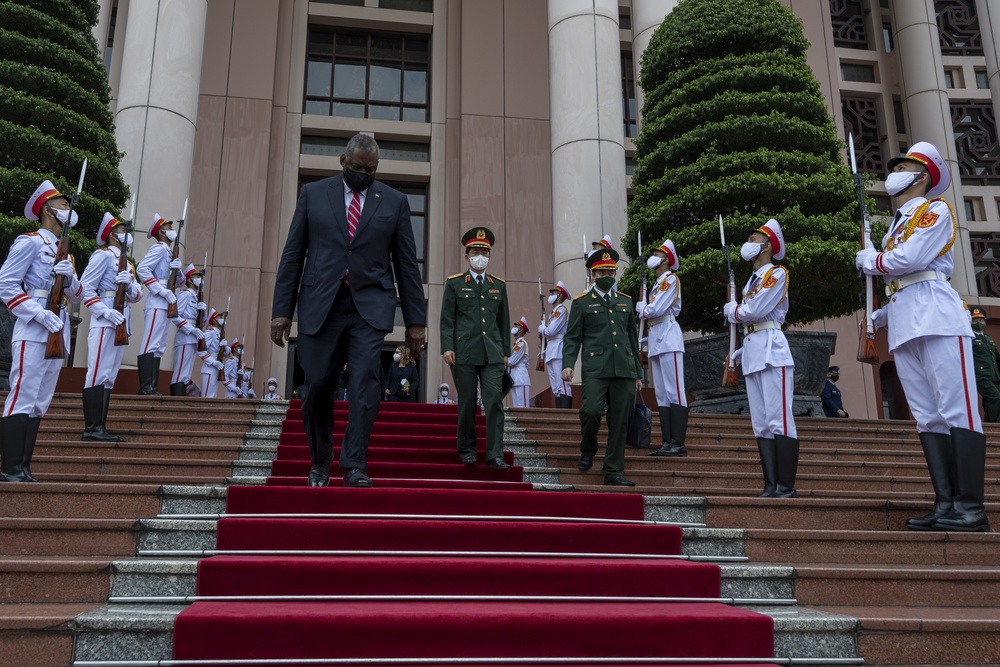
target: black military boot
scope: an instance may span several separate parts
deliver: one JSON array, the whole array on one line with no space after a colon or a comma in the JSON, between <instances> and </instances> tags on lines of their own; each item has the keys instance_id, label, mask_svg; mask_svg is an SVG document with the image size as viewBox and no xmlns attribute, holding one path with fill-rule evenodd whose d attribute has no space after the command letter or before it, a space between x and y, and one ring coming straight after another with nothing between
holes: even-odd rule
<instances>
[{"instance_id":1,"label":"black military boot","mask_svg":"<svg viewBox=\"0 0 1000 667\"><path fill-rule=\"evenodd\" d=\"M104 388L104 391L102 407L102 424L104 424L106 429L111 394L112 390L109 388ZM125 440L120 436L108 433L110 436L114 438L116 442L122 442Z\"/></svg>"},{"instance_id":2,"label":"black military boot","mask_svg":"<svg viewBox=\"0 0 1000 667\"><path fill-rule=\"evenodd\" d=\"M82 393L83 401L85 428L81 440L87 441L112 442L118 440L106 431L103 419L104 387L98 385L84 389Z\"/></svg>"},{"instance_id":3,"label":"black military boot","mask_svg":"<svg viewBox=\"0 0 1000 667\"><path fill-rule=\"evenodd\" d=\"M175 383L171 383L169 387L169 396L175 396L182 397L186 396L186 383L180 382Z\"/></svg>"},{"instance_id":4,"label":"black military boot","mask_svg":"<svg viewBox=\"0 0 1000 667\"><path fill-rule=\"evenodd\" d=\"M138 393L140 395L162 395L156 390L154 376L155 358L152 353L138 355L137 360L137 367L140 387Z\"/></svg>"},{"instance_id":5,"label":"black military boot","mask_svg":"<svg viewBox=\"0 0 1000 667\"><path fill-rule=\"evenodd\" d=\"M775 435L774 440L776 450L777 470L777 487L773 497L788 498L794 498L798 497L795 487L795 483L799 453L799 439L781 435Z\"/></svg>"},{"instance_id":6,"label":"black military boot","mask_svg":"<svg viewBox=\"0 0 1000 667\"><path fill-rule=\"evenodd\" d=\"M687 457L687 452L685 442L688 420L689 408L678 404L671 404L669 407L669 416L671 424L672 442L672 452L671 456L680 457Z\"/></svg>"},{"instance_id":7,"label":"black military boot","mask_svg":"<svg viewBox=\"0 0 1000 667\"><path fill-rule=\"evenodd\" d=\"M951 512L936 521L931 528L938 530L969 532L989 532L990 528L984 507L986 444L985 434L967 429L959 428L951 428L952 447L955 467L956 494Z\"/></svg>"},{"instance_id":8,"label":"black military boot","mask_svg":"<svg viewBox=\"0 0 1000 667\"><path fill-rule=\"evenodd\" d=\"M777 459L775 439L756 438L759 453L762 472L764 480L764 488L762 492L758 497L774 497L777 486Z\"/></svg>"},{"instance_id":9,"label":"black military boot","mask_svg":"<svg viewBox=\"0 0 1000 667\"><path fill-rule=\"evenodd\" d=\"M153 361L153 371L152 376L151 385L157 395L162 395L162 393L158 391L158 386L161 358L154 356Z\"/></svg>"},{"instance_id":10,"label":"black military boot","mask_svg":"<svg viewBox=\"0 0 1000 667\"><path fill-rule=\"evenodd\" d=\"M658 449L647 452L645 456L670 456L669 452L672 445L672 439L669 407L658 406L658 414L662 437L662 444Z\"/></svg>"},{"instance_id":11,"label":"black military boot","mask_svg":"<svg viewBox=\"0 0 1000 667\"><path fill-rule=\"evenodd\" d=\"M572 409L572 396L566 395L560 395L555 397L555 404L556 408L563 409Z\"/></svg>"},{"instance_id":12,"label":"black military boot","mask_svg":"<svg viewBox=\"0 0 1000 667\"><path fill-rule=\"evenodd\" d=\"M23 463L29 415L21 414L0 418L0 434L2 438L0 442L0 481L11 482L26 482L30 481L23 471Z\"/></svg>"},{"instance_id":13,"label":"black military boot","mask_svg":"<svg viewBox=\"0 0 1000 667\"><path fill-rule=\"evenodd\" d=\"M27 422L25 444L22 459L22 471L28 482L39 482L33 476L30 470L30 465L34 450L40 425L41 418L37 417L29 417Z\"/></svg>"},{"instance_id":14,"label":"black military boot","mask_svg":"<svg viewBox=\"0 0 1000 667\"><path fill-rule=\"evenodd\" d=\"M920 432L919 436L935 495L933 510L923 517L911 518L906 521L905 527L911 530L926 531L933 530L934 523L952 511L956 491L954 457L952 450L952 436L944 434L927 432Z\"/></svg>"}]
</instances>

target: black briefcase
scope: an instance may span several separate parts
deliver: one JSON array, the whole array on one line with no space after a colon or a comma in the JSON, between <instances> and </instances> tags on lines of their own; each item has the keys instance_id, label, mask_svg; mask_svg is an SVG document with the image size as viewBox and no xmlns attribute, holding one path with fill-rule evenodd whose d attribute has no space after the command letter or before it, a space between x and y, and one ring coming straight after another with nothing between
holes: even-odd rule
<instances>
[{"instance_id":1,"label":"black briefcase","mask_svg":"<svg viewBox=\"0 0 1000 667\"><path fill-rule=\"evenodd\" d=\"M514 386L514 382L512 376L505 370L503 373L501 381L502 398L505 398Z\"/></svg>"},{"instance_id":2,"label":"black briefcase","mask_svg":"<svg viewBox=\"0 0 1000 667\"><path fill-rule=\"evenodd\" d=\"M626 439L626 444L632 447L643 449L650 449L651 437L651 430L652 412L645 404L640 392L636 393L639 402L634 405L629 417Z\"/></svg>"}]
</instances>

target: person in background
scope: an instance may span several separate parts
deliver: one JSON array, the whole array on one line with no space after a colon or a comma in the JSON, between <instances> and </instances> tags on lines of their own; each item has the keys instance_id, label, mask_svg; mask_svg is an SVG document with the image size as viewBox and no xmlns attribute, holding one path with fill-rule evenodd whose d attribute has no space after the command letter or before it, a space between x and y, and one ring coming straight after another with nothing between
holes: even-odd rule
<instances>
[{"instance_id":1,"label":"person in background","mask_svg":"<svg viewBox=\"0 0 1000 667\"><path fill-rule=\"evenodd\" d=\"M982 309L974 306L971 310L971 324L974 332L973 345L973 357L977 390L981 397L984 411L983 421L994 423L1000 421L1000 362L997 348L993 339L985 333L986 317Z\"/></svg>"},{"instance_id":2,"label":"person in background","mask_svg":"<svg viewBox=\"0 0 1000 667\"><path fill-rule=\"evenodd\" d=\"M449 405L455 404L455 401L449 397L450 391L450 386L446 383L439 384L438 393L438 397L433 402L434 404Z\"/></svg>"},{"instance_id":3,"label":"person in background","mask_svg":"<svg viewBox=\"0 0 1000 667\"><path fill-rule=\"evenodd\" d=\"M524 408L529 407L531 384L529 369L529 346L524 336L530 332L525 317L521 317L519 321L512 326L511 333L515 338L515 342L507 362L507 366L514 383L511 393L514 408Z\"/></svg>"},{"instance_id":4,"label":"person in background","mask_svg":"<svg viewBox=\"0 0 1000 667\"><path fill-rule=\"evenodd\" d=\"M261 400L268 401L277 401L282 400L280 395L277 391L278 384L276 378L271 377L267 379L266 392L261 398Z\"/></svg>"},{"instance_id":5,"label":"person in background","mask_svg":"<svg viewBox=\"0 0 1000 667\"><path fill-rule=\"evenodd\" d=\"M562 353L563 339L568 321L569 311L565 303L570 297L568 290L562 281L558 281L554 287L549 290L550 295L547 302L553 306L547 322L544 316L539 325L539 333L545 337L545 351L544 362L556 408L567 409L572 408L572 392L571 385L562 379Z\"/></svg>"},{"instance_id":6,"label":"person in background","mask_svg":"<svg viewBox=\"0 0 1000 667\"><path fill-rule=\"evenodd\" d=\"M419 388L419 373L415 363L410 357L409 350L404 346L396 348L388 373L383 380L383 393L386 400L392 402L416 402Z\"/></svg>"},{"instance_id":7,"label":"person in background","mask_svg":"<svg viewBox=\"0 0 1000 667\"><path fill-rule=\"evenodd\" d=\"M827 380L820 396L823 406L825 416L829 418L847 418L849 415L843 408L841 392L837 387L835 383L839 380L839 366L830 366L828 369Z\"/></svg>"}]
</instances>

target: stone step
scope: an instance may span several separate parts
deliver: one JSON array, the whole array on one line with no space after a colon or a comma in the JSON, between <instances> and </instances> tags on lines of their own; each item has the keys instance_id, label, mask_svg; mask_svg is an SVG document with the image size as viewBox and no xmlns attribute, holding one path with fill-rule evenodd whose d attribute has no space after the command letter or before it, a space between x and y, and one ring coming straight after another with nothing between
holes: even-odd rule
<instances>
[{"instance_id":1,"label":"stone step","mask_svg":"<svg viewBox=\"0 0 1000 667\"><path fill-rule=\"evenodd\" d=\"M0 557L0 604L25 603L85 603L102 604L107 601L111 586L111 561L107 558L49 558L33 556L29 557Z\"/></svg>"},{"instance_id":2,"label":"stone step","mask_svg":"<svg viewBox=\"0 0 1000 667\"><path fill-rule=\"evenodd\" d=\"M214 433L210 431L190 430L184 430L177 428L161 430L151 429L125 429L116 431L112 427L111 430L129 442L135 441L165 443L178 443L183 444L203 442L234 447L240 447L244 442L245 430L241 431L236 430L226 433ZM82 427L82 421L80 428L67 427L47 427L43 425L40 429L37 446L42 447L49 441L69 441L76 442L81 441Z\"/></svg>"},{"instance_id":3,"label":"stone step","mask_svg":"<svg viewBox=\"0 0 1000 667\"><path fill-rule=\"evenodd\" d=\"M15 556L25 558L49 556L84 556L88 557L109 556L132 556L136 551L137 539L136 520L130 519L59 518L0 518L0 533L5 537L0 542L0 556Z\"/></svg>"},{"instance_id":4,"label":"stone step","mask_svg":"<svg viewBox=\"0 0 1000 667\"><path fill-rule=\"evenodd\" d=\"M168 476L216 477L220 480L231 475L233 470L233 459L213 460L209 459L149 458L52 456L37 455L32 458L31 470L41 475L56 474L117 475L152 475L161 474Z\"/></svg>"},{"instance_id":5,"label":"stone step","mask_svg":"<svg viewBox=\"0 0 1000 667\"><path fill-rule=\"evenodd\" d=\"M46 603L29 604L16 603L12 604L0 604L0 654L4 667L64 667L72 661L74 648L73 620L77 615L96 609L94 604L68 604Z\"/></svg>"},{"instance_id":6,"label":"stone step","mask_svg":"<svg viewBox=\"0 0 1000 667\"><path fill-rule=\"evenodd\" d=\"M238 457L243 446L221 445L210 443L191 442L187 443L166 443L131 441L119 442L64 441L49 440L36 443L35 456L122 458L144 458L189 460L206 459L231 460Z\"/></svg>"},{"instance_id":7,"label":"stone step","mask_svg":"<svg viewBox=\"0 0 1000 667\"><path fill-rule=\"evenodd\" d=\"M111 518L134 519L144 516L155 516L160 509L159 484L146 484L58 483L41 482L37 484L0 484L0 516L10 517L65 518Z\"/></svg>"},{"instance_id":8,"label":"stone step","mask_svg":"<svg viewBox=\"0 0 1000 667\"><path fill-rule=\"evenodd\" d=\"M838 564L795 565L795 596L803 605L862 606L874 602L882 606L905 607L942 607L983 608L979 611L996 616L1000 610L1000 569L971 566L922 566L906 565L884 566L836 563Z\"/></svg>"},{"instance_id":9,"label":"stone step","mask_svg":"<svg viewBox=\"0 0 1000 667\"><path fill-rule=\"evenodd\" d=\"M119 474L63 473L48 473L38 474L33 465L32 472L41 482L58 483L89 483L112 484L131 484L148 485L155 484L180 485L216 485L226 482L230 477L207 476L203 477L189 475L168 476L163 474L133 474L129 475ZM246 484L263 483L262 477L259 482L247 479Z\"/></svg>"}]
</instances>

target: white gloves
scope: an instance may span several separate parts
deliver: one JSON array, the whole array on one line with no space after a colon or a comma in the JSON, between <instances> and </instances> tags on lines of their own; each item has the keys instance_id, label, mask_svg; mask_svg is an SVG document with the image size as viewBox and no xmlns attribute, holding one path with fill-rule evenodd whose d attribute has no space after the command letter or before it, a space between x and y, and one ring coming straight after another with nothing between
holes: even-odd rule
<instances>
[{"instance_id":1,"label":"white gloves","mask_svg":"<svg viewBox=\"0 0 1000 667\"><path fill-rule=\"evenodd\" d=\"M221 339L219 345L220 345L220 349L224 349L228 347L228 343L226 339Z\"/></svg>"},{"instance_id":2,"label":"white gloves","mask_svg":"<svg viewBox=\"0 0 1000 667\"><path fill-rule=\"evenodd\" d=\"M887 315L884 309L879 309L873 310L872 317L872 322L876 330L883 328L887 325Z\"/></svg>"},{"instance_id":3,"label":"white gloves","mask_svg":"<svg viewBox=\"0 0 1000 667\"><path fill-rule=\"evenodd\" d=\"M724 305L723 311L724 315L727 320L731 319L738 306L737 301L731 300Z\"/></svg>"},{"instance_id":4,"label":"white gloves","mask_svg":"<svg viewBox=\"0 0 1000 667\"><path fill-rule=\"evenodd\" d=\"M168 305L172 305L176 303L177 299L175 294L171 291L164 288L158 295L162 297L166 301Z\"/></svg>"},{"instance_id":5,"label":"white gloves","mask_svg":"<svg viewBox=\"0 0 1000 667\"><path fill-rule=\"evenodd\" d=\"M635 304L636 315L641 318L644 310L648 303L644 301L640 301Z\"/></svg>"},{"instance_id":6,"label":"white gloves","mask_svg":"<svg viewBox=\"0 0 1000 667\"><path fill-rule=\"evenodd\" d=\"M198 302L197 306L197 310L203 312L207 312L207 304L203 302Z\"/></svg>"},{"instance_id":7,"label":"white gloves","mask_svg":"<svg viewBox=\"0 0 1000 667\"><path fill-rule=\"evenodd\" d=\"M857 268L867 273L875 271L875 260L878 254L874 247L866 247L865 249L858 252L856 256L855 263Z\"/></svg>"},{"instance_id":8,"label":"white gloves","mask_svg":"<svg viewBox=\"0 0 1000 667\"><path fill-rule=\"evenodd\" d=\"M125 316L113 308L107 308L101 315L102 318L116 326L125 321Z\"/></svg>"},{"instance_id":9,"label":"white gloves","mask_svg":"<svg viewBox=\"0 0 1000 667\"><path fill-rule=\"evenodd\" d=\"M200 340L204 340L206 336L205 337L205 332L199 329L195 328L193 330L193 334L196 338Z\"/></svg>"},{"instance_id":10,"label":"white gloves","mask_svg":"<svg viewBox=\"0 0 1000 667\"><path fill-rule=\"evenodd\" d=\"M743 352L743 348L737 348L734 352L732 358L732 362L734 366L741 365L741 360Z\"/></svg>"},{"instance_id":11,"label":"white gloves","mask_svg":"<svg viewBox=\"0 0 1000 667\"><path fill-rule=\"evenodd\" d=\"M182 267L182 263L179 258L175 258L170 261L169 268L172 270L180 270Z\"/></svg>"},{"instance_id":12,"label":"white gloves","mask_svg":"<svg viewBox=\"0 0 1000 667\"><path fill-rule=\"evenodd\" d=\"M56 315L47 309L42 309L34 318L34 320L40 323L51 333L56 333L62 330L64 325L62 318Z\"/></svg>"},{"instance_id":13,"label":"white gloves","mask_svg":"<svg viewBox=\"0 0 1000 667\"><path fill-rule=\"evenodd\" d=\"M75 274L72 262L66 259L54 264L53 271L55 274L69 277L75 277Z\"/></svg>"},{"instance_id":14,"label":"white gloves","mask_svg":"<svg viewBox=\"0 0 1000 667\"><path fill-rule=\"evenodd\" d=\"M118 284L130 285L132 281L131 273L127 269L117 273L115 279L115 283Z\"/></svg>"}]
</instances>

